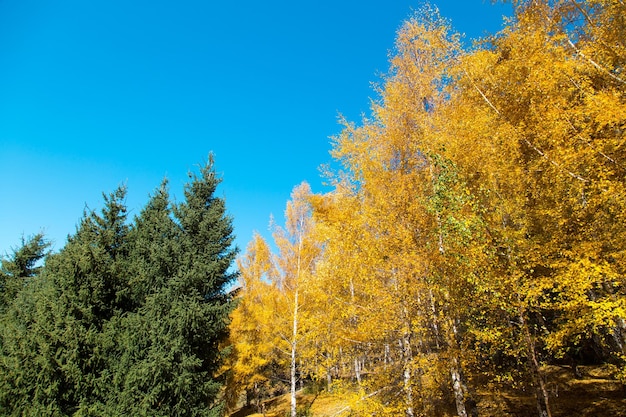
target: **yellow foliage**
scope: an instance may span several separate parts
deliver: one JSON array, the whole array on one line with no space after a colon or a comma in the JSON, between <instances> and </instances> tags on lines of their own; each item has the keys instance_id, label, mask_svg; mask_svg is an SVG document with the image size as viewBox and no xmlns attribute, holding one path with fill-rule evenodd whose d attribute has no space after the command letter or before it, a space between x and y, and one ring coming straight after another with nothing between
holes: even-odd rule
<instances>
[{"instance_id":1,"label":"yellow foliage","mask_svg":"<svg viewBox=\"0 0 626 417\"><path fill-rule=\"evenodd\" d=\"M288 205L286 230L278 229L274 237L280 252L272 259L259 244L249 249L251 260L241 265L244 278L254 275L245 296L259 304L242 303L240 312L258 323L271 323L274 329L261 342L287 352L297 344L300 370L318 380L344 380L360 388L349 400L353 415L413 415L433 413L442 400L455 401L460 414L478 378L535 387L541 409L549 413L549 401L541 365L541 355L570 356L586 343L598 344L625 374L626 336L626 127L626 11L624 3L609 0L514 1L516 16L499 35L467 52L461 49L458 37L432 7L422 9L398 30L395 54L370 116L359 125L344 121L343 131L334 139L332 154L344 171L328 175L335 189L324 195L312 195L306 186L296 188ZM275 350L240 343L240 374L252 375ZM255 329L233 315L240 337L254 344Z\"/></svg>"}]
</instances>

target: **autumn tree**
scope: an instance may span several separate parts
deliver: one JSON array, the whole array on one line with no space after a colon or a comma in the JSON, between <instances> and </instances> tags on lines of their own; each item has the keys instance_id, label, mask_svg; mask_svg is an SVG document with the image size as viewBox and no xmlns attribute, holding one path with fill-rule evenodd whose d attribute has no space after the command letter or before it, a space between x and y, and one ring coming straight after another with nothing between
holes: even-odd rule
<instances>
[{"instance_id":1,"label":"autumn tree","mask_svg":"<svg viewBox=\"0 0 626 417\"><path fill-rule=\"evenodd\" d=\"M263 378L280 378L275 368L261 370L269 361L280 368L279 374L285 375L290 390L290 414L295 417L297 413L296 391L298 383L303 377L301 363L304 351L308 348L304 343L310 329L310 314L313 303L311 287L316 262L321 249L314 235L310 204L311 191L308 184L304 183L294 188L291 201L287 205L285 213L285 228L274 225L273 237L278 253L270 254L267 243L259 236L255 236L248 249L248 253L239 262L243 279L243 286L238 308L234 315L233 341L235 352L238 356L233 367L237 381L248 375L256 382Z\"/></svg>"},{"instance_id":2,"label":"autumn tree","mask_svg":"<svg viewBox=\"0 0 626 417\"><path fill-rule=\"evenodd\" d=\"M453 403L459 416L473 415L479 411L473 386L485 383L519 386L534 390L538 416L551 416L552 409L544 365L557 360L573 364L582 359L612 363L618 375L624 376L626 324L624 289L624 129L626 117L623 70L625 60L624 2L607 1L513 1L515 15L503 31L463 52L458 37L433 7L424 7L400 28L389 73L384 78L370 116L358 124L345 122L343 131L334 141L333 156L342 170L328 175L333 191L306 199L311 203L315 239L321 251L309 279L292 282L298 258L294 239L276 238L280 251L274 272L267 272L268 292L277 290L275 300L289 295L282 326L297 324L298 330L282 331L285 352L305 339L307 371L331 383L335 379L350 392L349 407L354 414L413 415L438 413ZM304 290L308 301L299 302Z\"/></svg>"},{"instance_id":3,"label":"autumn tree","mask_svg":"<svg viewBox=\"0 0 626 417\"><path fill-rule=\"evenodd\" d=\"M292 199L287 205L285 213L285 228L276 227L274 234L274 239L278 249L276 260L278 276L275 277L281 300L279 307L279 316L282 322L289 326L280 326L284 329L280 336L289 355L291 411L291 416L296 417L296 385L300 377L297 373L300 353L303 348L301 344L304 334L307 330L307 311L309 300L308 285L312 278L320 248L312 232L313 225L310 206L308 198L312 193L308 184L303 183L292 191Z\"/></svg>"},{"instance_id":4,"label":"autumn tree","mask_svg":"<svg viewBox=\"0 0 626 417\"><path fill-rule=\"evenodd\" d=\"M464 377L461 351L463 320L470 314L465 300L471 296L482 263L483 229L471 196L454 163L446 158L438 138L444 125L438 112L449 101L454 66L460 53L459 41L434 8L425 7L400 29L391 69L380 92L382 98L373 108L373 120L365 119L360 127L347 123L343 133L337 138L333 155L345 166L346 174L335 179L336 191L316 210L321 223L328 227L324 259L320 264L329 273L344 278L345 303L353 306L351 321L362 329L353 340L362 339L362 346L376 346L376 354L368 353L368 401L363 402L383 413L396 414L402 410L407 415L432 412L438 405L437 387L427 385L443 378L448 378L459 416L467 415L466 405L473 402ZM341 204L348 204L344 213ZM364 299L357 302L357 293Z\"/></svg>"},{"instance_id":5,"label":"autumn tree","mask_svg":"<svg viewBox=\"0 0 626 417\"><path fill-rule=\"evenodd\" d=\"M527 358L527 366L537 393L539 415L551 415L542 364L547 354L576 356L576 352L591 346L605 346L604 350L619 354L623 347L620 334L623 314L622 302L615 292L623 285L616 279L606 278L623 276L616 261L623 250L612 238L624 234L613 211L623 195L620 155L623 132L614 128L623 124L623 83L615 76L623 43L614 42L610 48L616 55L604 62L600 57L607 46L602 36L612 36L597 28L603 21L619 34L624 7L612 2L517 2L516 19L491 45L464 56L457 68L459 81L445 112L449 134L444 135L446 154L455 161L476 200L492 241L493 260L489 277L481 285L485 297L490 326L504 340L522 340L522 344L507 343L508 356ZM485 333L481 335L495 344L500 343ZM604 109L600 118L597 105Z\"/></svg>"},{"instance_id":6,"label":"autumn tree","mask_svg":"<svg viewBox=\"0 0 626 417\"><path fill-rule=\"evenodd\" d=\"M229 339L232 351L227 360L226 366L228 375L226 390L229 408L235 408L241 393L245 392L247 406L254 400L257 411L262 412L261 401L271 386L271 379L277 364L273 340L273 313L271 308L275 290L270 279L273 267L271 250L263 238L255 233L243 256L236 260L240 272L239 281L240 286L237 290L237 306L231 315L230 332Z\"/></svg>"}]
</instances>

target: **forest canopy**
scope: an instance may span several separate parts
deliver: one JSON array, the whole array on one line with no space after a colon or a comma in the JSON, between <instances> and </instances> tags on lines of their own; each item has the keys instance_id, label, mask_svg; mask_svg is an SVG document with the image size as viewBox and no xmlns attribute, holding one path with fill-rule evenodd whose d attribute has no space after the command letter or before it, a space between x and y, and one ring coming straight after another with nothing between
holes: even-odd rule
<instances>
[{"instance_id":1,"label":"forest canopy","mask_svg":"<svg viewBox=\"0 0 626 417\"><path fill-rule=\"evenodd\" d=\"M339 169L326 174L332 191L313 195L306 184L296 187L286 210L286 229L275 229L273 254L264 238L256 235L239 264L242 279L241 302L233 314L231 337L235 354L230 358L234 391L243 390L250 402L258 402L280 387L291 392L291 417L299 413L294 389L301 380L324 381L327 390L344 394L351 415L441 415L451 403L460 417L479 413L478 387L520 387L535 394L537 416L552 416L551 395L545 364L569 364L576 375L579 364L609 364L616 379L626 379L626 150L624 133L626 128L626 3L612 0L533 0L513 2L515 16L500 33L464 51L459 36L433 6L423 6L399 28L390 67L369 116L358 122L344 121L343 131L333 140L332 154Z\"/></svg>"}]
</instances>

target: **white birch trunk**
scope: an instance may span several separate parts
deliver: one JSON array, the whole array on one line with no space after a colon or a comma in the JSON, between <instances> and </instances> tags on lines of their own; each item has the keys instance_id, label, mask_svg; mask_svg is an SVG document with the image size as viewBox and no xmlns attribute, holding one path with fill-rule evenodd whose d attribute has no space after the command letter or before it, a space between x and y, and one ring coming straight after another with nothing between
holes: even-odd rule
<instances>
[{"instance_id":1,"label":"white birch trunk","mask_svg":"<svg viewBox=\"0 0 626 417\"><path fill-rule=\"evenodd\" d=\"M298 320L298 290L296 289L294 300L293 325L293 329L291 345L291 359L290 374L291 390L290 394L291 400L291 417L296 417L297 413L296 388L297 381L296 378L296 354L297 342Z\"/></svg>"},{"instance_id":2,"label":"white birch trunk","mask_svg":"<svg viewBox=\"0 0 626 417\"><path fill-rule=\"evenodd\" d=\"M412 372L411 365L412 367L412 349L411 345L410 334L406 333L403 337L402 346L403 344L404 366L403 377L406 406L406 417L414 417L413 401Z\"/></svg>"},{"instance_id":3,"label":"white birch trunk","mask_svg":"<svg viewBox=\"0 0 626 417\"><path fill-rule=\"evenodd\" d=\"M291 388L290 396L291 398L291 417L297 417L297 408L296 387L297 383L296 374L297 345L298 327L299 289L301 274L301 262L303 242L302 236L299 236L298 246L297 263L294 300L293 313L293 322L291 348L291 366L290 370Z\"/></svg>"},{"instance_id":4,"label":"white birch trunk","mask_svg":"<svg viewBox=\"0 0 626 417\"><path fill-rule=\"evenodd\" d=\"M467 411L465 405L465 391L464 393L462 378L458 361L458 359L455 355L452 360L450 371L451 373L452 385L455 398L457 413L458 417L467 417Z\"/></svg>"},{"instance_id":5,"label":"white birch trunk","mask_svg":"<svg viewBox=\"0 0 626 417\"><path fill-rule=\"evenodd\" d=\"M356 358L355 356L354 363L355 377L359 385L360 383L361 385L361 366L358 355Z\"/></svg>"}]
</instances>

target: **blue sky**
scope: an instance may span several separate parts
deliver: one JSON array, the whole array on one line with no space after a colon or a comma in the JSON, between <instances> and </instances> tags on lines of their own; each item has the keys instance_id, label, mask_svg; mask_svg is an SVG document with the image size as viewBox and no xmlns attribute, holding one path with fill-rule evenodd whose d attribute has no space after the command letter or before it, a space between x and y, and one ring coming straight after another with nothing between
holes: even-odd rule
<instances>
[{"instance_id":1,"label":"blue sky","mask_svg":"<svg viewBox=\"0 0 626 417\"><path fill-rule=\"evenodd\" d=\"M74 230L85 208L100 209L103 195L126 183L128 190L127 202L131 216L135 216L164 177L169 177L172 196L180 201L188 171L204 161L212 151L223 180L219 195L225 197L229 214L233 217L238 245L243 251L255 230L267 237L270 214L280 223L291 189L305 179L317 193L323 189L319 166L330 161L330 136L339 133L338 114L357 122L375 96L371 86L388 68L388 58L398 27L421 3L402 0L237 1L68 1L0 0L0 176L2 183L0 206L0 256L19 244L21 237L43 231L58 250ZM486 0L433 1L456 29L470 39L499 30L511 7Z\"/></svg>"}]
</instances>

